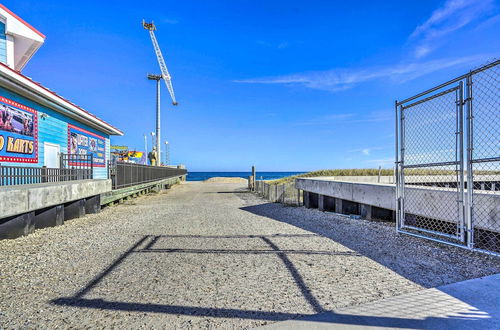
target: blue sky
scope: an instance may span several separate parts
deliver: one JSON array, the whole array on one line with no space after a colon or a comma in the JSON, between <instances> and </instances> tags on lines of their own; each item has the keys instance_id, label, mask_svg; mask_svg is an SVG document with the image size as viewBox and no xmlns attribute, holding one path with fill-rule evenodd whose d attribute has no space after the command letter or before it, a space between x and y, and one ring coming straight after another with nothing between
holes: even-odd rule
<instances>
[{"instance_id":1,"label":"blue sky","mask_svg":"<svg viewBox=\"0 0 500 330\"><path fill-rule=\"evenodd\" d=\"M159 69L148 34L141 26L141 19L154 20L158 28L157 36L171 74L179 106L171 107L166 88L162 85L162 140L170 141L172 162L186 164L190 170L248 170L252 164L262 171L303 171L327 168L344 168L391 167L394 155L394 100L408 97L498 57L500 53L500 4L494 0L395 1L106 1L3 1L6 6L46 35L46 42L22 72L123 130L125 137L112 137L112 143L142 150L144 146L143 134L154 130L155 83L146 79L146 73L157 73Z\"/></svg>"}]
</instances>

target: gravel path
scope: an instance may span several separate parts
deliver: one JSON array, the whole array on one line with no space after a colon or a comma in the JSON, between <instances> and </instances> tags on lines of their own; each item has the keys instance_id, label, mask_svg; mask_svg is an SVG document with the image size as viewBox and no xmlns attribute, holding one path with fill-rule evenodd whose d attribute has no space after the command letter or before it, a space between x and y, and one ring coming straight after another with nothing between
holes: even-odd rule
<instances>
[{"instance_id":1,"label":"gravel path","mask_svg":"<svg viewBox=\"0 0 500 330\"><path fill-rule=\"evenodd\" d=\"M63 226L38 231L32 235L18 239L0 241L0 328L103 328L247 328L345 306L353 305L436 286L500 272L500 260L452 247L445 247L419 239L397 235L390 224L348 219L339 215L269 203L246 192L243 184L201 183L186 183L166 192L137 199L118 206L104 209L101 213L70 221Z\"/></svg>"}]
</instances>

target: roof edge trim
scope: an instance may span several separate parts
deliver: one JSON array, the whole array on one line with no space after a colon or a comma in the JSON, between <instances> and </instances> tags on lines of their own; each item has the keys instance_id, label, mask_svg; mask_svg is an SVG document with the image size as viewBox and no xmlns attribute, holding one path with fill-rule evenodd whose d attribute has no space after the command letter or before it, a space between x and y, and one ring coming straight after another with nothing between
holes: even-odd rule
<instances>
[{"instance_id":1,"label":"roof edge trim","mask_svg":"<svg viewBox=\"0 0 500 330\"><path fill-rule=\"evenodd\" d=\"M43 95L48 99L49 99L70 111L92 122L110 132L110 135L117 135L121 136L124 134L122 131L101 119L58 95L54 92L33 81L32 80L2 63L0 63L0 73L3 73L10 77L20 85L24 85L24 87Z\"/></svg>"},{"instance_id":2,"label":"roof edge trim","mask_svg":"<svg viewBox=\"0 0 500 330\"><path fill-rule=\"evenodd\" d=\"M31 25L25 21L6 7L2 4L0 4L0 8L1 8L7 12L22 23L45 40L46 36L36 29Z\"/></svg>"}]
</instances>

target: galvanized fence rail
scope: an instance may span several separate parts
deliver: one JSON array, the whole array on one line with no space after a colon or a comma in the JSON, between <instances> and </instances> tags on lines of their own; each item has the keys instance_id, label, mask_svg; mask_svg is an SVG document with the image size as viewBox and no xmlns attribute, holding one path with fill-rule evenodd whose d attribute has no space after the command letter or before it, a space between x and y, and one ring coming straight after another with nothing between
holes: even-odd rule
<instances>
[{"instance_id":1,"label":"galvanized fence rail","mask_svg":"<svg viewBox=\"0 0 500 330\"><path fill-rule=\"evenodd\" d=\"M500 255L500 60L487 65L402 101L396 103L396 168L397 230L403 233L493 254Z\"/></svg>"},{"instance_id":2,"label":"galvanized fence rail","mask_svg":"<svg viewBox=\"0 0 500 330\"><path fill-rule=\"evenodd\" d=\"M153 166L122 162L110 163L108 164L109 176L112 180L112 188L117 189L148 183L181 176L186 174L188 170L161 166Z\"/></svg>"}]
</instances>

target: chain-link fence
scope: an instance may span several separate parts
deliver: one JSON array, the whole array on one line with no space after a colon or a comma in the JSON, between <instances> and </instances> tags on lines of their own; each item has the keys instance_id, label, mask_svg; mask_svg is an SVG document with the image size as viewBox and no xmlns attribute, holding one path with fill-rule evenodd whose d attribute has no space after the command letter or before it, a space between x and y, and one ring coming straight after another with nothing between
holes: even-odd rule
<instances>
[{"instance_id":1,"label":"chain-link fence","mask_svg":"<svg viewBox=\"0 0 500 330\"><path fill-rule=\"evenodd\" d=\"M401 232L500 255L500 80L499 61L495 61L489 64L450 81L400 102L396 102L396 138L397 228Z\"/></svg>"}]
</instances>

